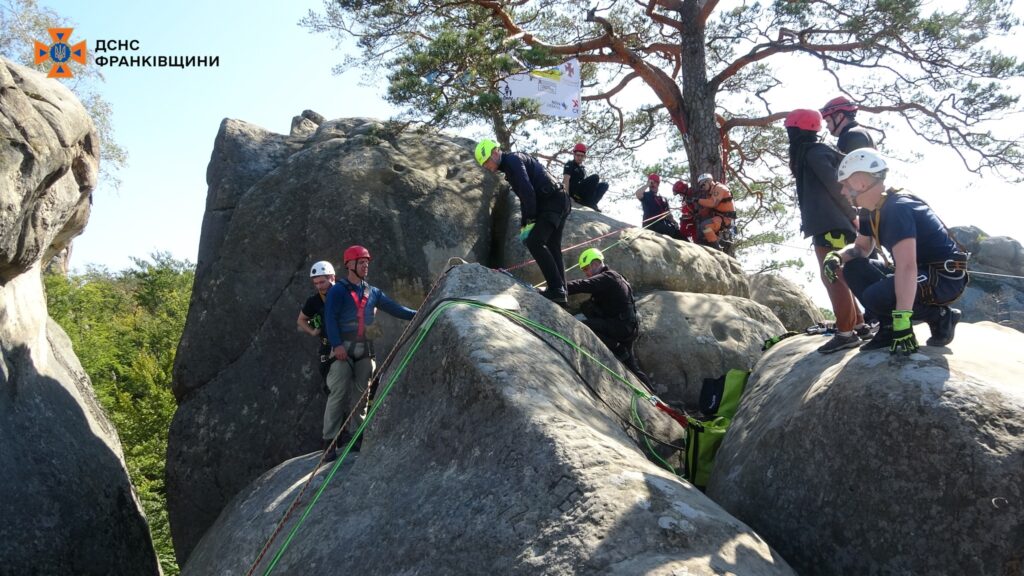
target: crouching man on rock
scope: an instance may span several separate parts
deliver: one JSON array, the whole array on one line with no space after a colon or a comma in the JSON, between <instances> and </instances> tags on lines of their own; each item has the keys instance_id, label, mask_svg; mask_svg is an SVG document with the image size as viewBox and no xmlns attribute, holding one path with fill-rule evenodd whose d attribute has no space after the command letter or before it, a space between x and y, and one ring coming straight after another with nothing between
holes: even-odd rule
<instances>
[{"instance_id":1,"label":"crouching man on rock","mask_svg":"<svg viewBox=\"0 0 1024 576\"><path fill-rule=\"evenodd\" d=\"M945 346L952 342L961 312L948 305L960 297L967 284L967 253L950 234L943 223L923 200L900 189L886 187L887 161L873 149L858 149L846 156L838 166L838 179L848 200L859 209L859 230L854 244L828 254L823 263L828 280L836 279L840 270L853 293L866 309L876 314L880 321L880 331L860 349L867 350L889 347L891 354L909 354L919 349L912 327L912 320L928 322L931 332L927 346ZM893 262L867 259L877 243L888 250Z\"/></svg>"}]
</instances>

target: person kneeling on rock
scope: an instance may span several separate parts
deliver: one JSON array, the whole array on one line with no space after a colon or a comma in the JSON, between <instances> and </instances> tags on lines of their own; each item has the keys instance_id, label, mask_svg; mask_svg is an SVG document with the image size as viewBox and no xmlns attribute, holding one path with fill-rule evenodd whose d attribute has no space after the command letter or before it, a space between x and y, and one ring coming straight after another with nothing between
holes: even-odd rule
<instances>
[{"instance_id":1,"label":"person kneeling on rock","mask_svg":"<svg viewBox=\"0 0 1024 576\"><path fill-rule=\"evenodd\" d=\"M345 250L343 258L347 273L346 278L337 281L327 294L325 305L325 327L336 363L341 369L328 372L327 384L329 391L322 432L326 450L340 430L339 445L348 444L352 435L351 430L359 425L350 420L343 431L342 425L350 414L361 414L365 406L366 390L374 368L373 341L372 337L375 310L379 307L396 318L411 320L417 311L398 304L377 287L370 286L366 281L371 254L364 246L354 245ZM325 456L325 461L332 461L337 457L334 449ZM352 450L357 451L361 442L357 441Z\"/></svg>"},{"instance_id":2,"label":"person kneeling on rock","mask_svg":"<svg viewBox=\"0 0 1024 576\"><path fill-rule=\"evenodd\" d=\"M919 349L911 320L926 321L932 331L927 346L945 346L952 342L956 325L962 313L948 304L959 298L967 284L967 253L956 241L930 207L920 198L896 188L886 188L885 179L888 169L886 159L875 150L866 148L853 151L842 160L837 169L838 180L843 186L843 193L852 205L859 208L859 229L854 243L840 250L830 252L824 259L823 268L828 281L837 281L840 270L853 293L863 305L880 319L880 328L873 338L861 347L861 351L888 347L891 354L909 354ZM868 259L877 243L888 250L893 262Z\"/></svg>"},{"instance_id":3,"label":"person kneeling on rock","mask_svg":"<svg viewBox=\"0 0 1024 576\"><path fill-rule=\"evenodd\" d=\"M619 274L604 264L602 251L592 247L580 254L579 266L585 275L586 279L574 280L567 283L568 294L588 293L592 297L581 305L581 311L585 318L581 321L591 329L606 346L645 384L650 385L648 377L641 371L633 350L633 345L639 334L639 321L630 284Z\"/></svg>"}]
</instances>

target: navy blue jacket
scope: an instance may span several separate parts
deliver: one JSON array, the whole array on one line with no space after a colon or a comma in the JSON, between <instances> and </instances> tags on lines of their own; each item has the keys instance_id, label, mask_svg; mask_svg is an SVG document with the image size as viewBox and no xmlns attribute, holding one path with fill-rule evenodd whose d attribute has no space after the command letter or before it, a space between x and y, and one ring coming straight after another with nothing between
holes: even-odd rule
<instances>
[{"instance_id":1,"label":"navy blue jacket","mask_svg":"<svg viewBox=\"0 0 1024 576\"><path fill-rule=\"evenodd\" d=\"M363 282L358 285L353 284L345 278L337 281L327 294L324 313L327 336L332 348L339 346L345 341L354 339L358 328L356 306L351 294L353 290L361 297L368 289L369 295L364 310L364 327L373 325L375 309L379 307L389 314L400 319L411 320L414 316L416 311L403 306L391 299L382 291Z\"/></svg>"},{"instance_id":2,"label":"navy blue jacket","mask_svg":"<svg viewBox=\"0 0 1024 576\"><path fill-rule=\"evenodd\" d=\"M504 174L513 191L520 200L521 210L521 226L525 226L528 222L536 220L538 211L544 208L541 204L546 197L555 195L559 191L560 187L537 160L528 154L517 152L502 152L498 170Z\"/></svg>"}]
</instances>

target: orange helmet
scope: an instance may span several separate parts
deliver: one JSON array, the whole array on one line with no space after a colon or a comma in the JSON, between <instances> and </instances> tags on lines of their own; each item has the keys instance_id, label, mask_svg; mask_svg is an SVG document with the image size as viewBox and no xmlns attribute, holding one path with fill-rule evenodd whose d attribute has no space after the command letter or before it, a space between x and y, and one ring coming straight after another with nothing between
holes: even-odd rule
<instances>
[{"instance_id":1,"label":"orange helmet","mask_svg":"<svg viewBox=\"0 0 1024 576\"><path fill-rule=\"evenodd\" d=\"M371 257L369 251L364 247L360 245L353 245L345 250L343 256L343 261L346 263L352 260L355 260L363 258L370 259Z\"/></svg>"},{"instance_id":2,"label":"orange helmet","mask_svg":"<svg viewBox=\"0 0 1024 576\"><path fill-rule=\"evenodd\" d=\"M804 130L815 132L820 131L822 126L822 115L817 110L803 109L797 109L790 112L785 118L784 125L786 128L795 127Z\"/></svg>"}]
</instances>

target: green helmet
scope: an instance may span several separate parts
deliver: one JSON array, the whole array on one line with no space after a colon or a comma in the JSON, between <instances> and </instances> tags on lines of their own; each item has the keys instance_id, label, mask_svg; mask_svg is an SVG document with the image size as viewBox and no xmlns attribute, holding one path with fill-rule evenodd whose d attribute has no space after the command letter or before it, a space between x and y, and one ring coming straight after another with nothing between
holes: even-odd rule
<instances>
[{"instance_id":1,"label":"green helmet","mask_svg":"<svg viewBox=\"0 0 1024 576\"><path fill-rule=\"evenodd\" d=\"M488 139L484 139L479 142L475 150L475 158L479 165L483 166L486 161L490 158L494 150L499 147L496 141Z\"/></svg>"},{"instance_id":2,"label":"green helmet","mask_svg":"<svg viewBox=\"0 0 1024 576\"><path fill-rule=\"evenodd\" d=\"M599 249L593 248L589 248L581 253L579 257L579 265L581 269L586 267L596 260L600 260L603 262L604 258L602 253Z\"/></svg>"}]
</instances>

